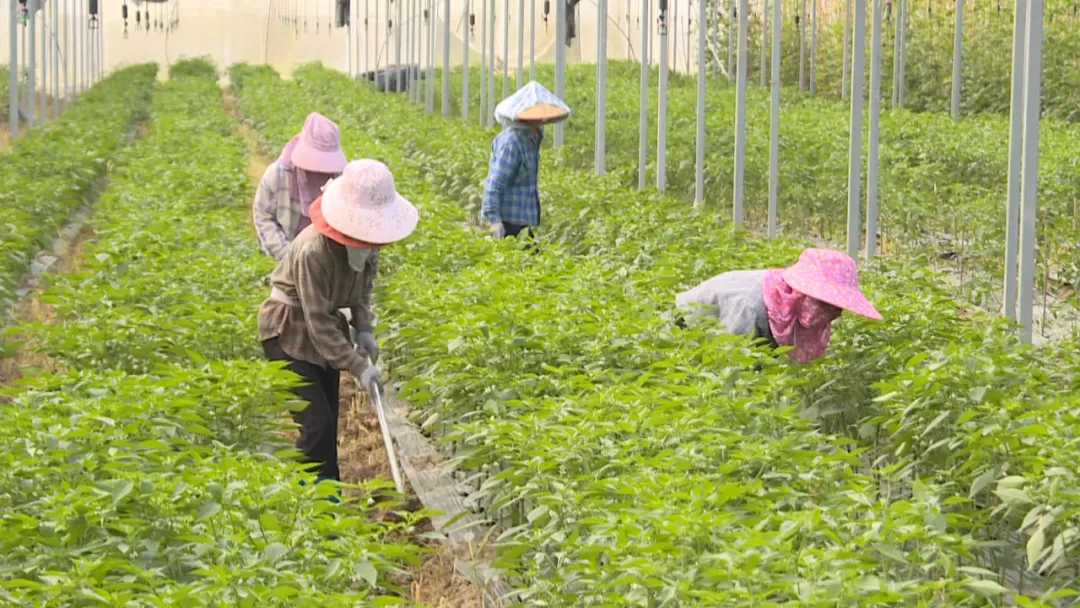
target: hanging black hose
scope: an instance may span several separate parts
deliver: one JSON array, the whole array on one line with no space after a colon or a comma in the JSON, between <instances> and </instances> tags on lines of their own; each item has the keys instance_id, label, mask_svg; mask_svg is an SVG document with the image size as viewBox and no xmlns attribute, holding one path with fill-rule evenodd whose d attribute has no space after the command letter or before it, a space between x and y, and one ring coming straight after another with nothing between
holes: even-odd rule
<instances>
[{"instance_id":1,"label":"hanging black hose","mask_svg":"<svg viewBox=\"0 0 1080 608\"><path fill-rule=\"evenodd\" d=\"M341 28L351 25L351 10L350 0L336 0L337 13L336 18L336 27Z\"/></svg>"},{"instance_id":2,"label":"hanging black hose","mask_svg":"<svg viewBox=\"0 0 1080 608\"><path fill-rule=\"evenodd\" d=\"M469 14L469 18L468 22L469 30L469 38L475 41L475 28L476 16L472 9L471 3L470 2L468 8Z\"/></svg>"},{"instance_id":3,"label":"hanging black hose","mask_svg":"<svg viewBox=\"0 0 1080 608\"><path fill-rule=\"evenodd\" d=\"M125 2L122 6L122 16L124 23L124 27L123 36L125 39L128 38L128 7Z\"/></svg>"},{"instance_id":4,"label":"hanging black hose","mask_svg":"<svg viewBox=\"0 0 1080 608\"><path fill-rule=\"evenodd\" d=\"M550 0L544 0L543 9L543 13L542 17L545 25L545 31L547 31L548 20L550 11Z\"/></svg>"}]
</instances>

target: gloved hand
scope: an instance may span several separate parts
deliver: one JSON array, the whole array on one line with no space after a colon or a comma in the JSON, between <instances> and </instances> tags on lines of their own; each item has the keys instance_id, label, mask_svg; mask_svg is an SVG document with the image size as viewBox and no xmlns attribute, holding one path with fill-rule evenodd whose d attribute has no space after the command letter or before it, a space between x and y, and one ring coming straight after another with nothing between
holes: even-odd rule
<instances>
[{"instance_id":1,"label":"gloved hand","mask_svg":"<svg viewBox=\"0 0 1080 608\"><path fill-rule=\"evenodd\" d=\"M381 391L381 371L373 364L369 364L360 375L359 381L365 390L371 391L372 384L375 384Z\"/></svg>"},{"instance_id":2,"label":"gloved hand","mask_svg":"<svg viewBox=\"0 0 1080 608\"><path fill-rule=\"evenodd\" d=\"M372 363L378 363L379 351L378 344L372 332L364 331L359 331L355 328L351 328L353 342L358 353L371 359Z\"/></svg>"},{"instance_id":3,"label":"gloved hand","mask_svg":"<svg viewBox=\"0 0 1080 608\"><path fill-rule=\"evenodd\" d=\"M493 237L497 239L501 239L505 237L506 233L505 228L502 222L496 222L490 226L489 232Z\"/></svg>"}]
</instances>

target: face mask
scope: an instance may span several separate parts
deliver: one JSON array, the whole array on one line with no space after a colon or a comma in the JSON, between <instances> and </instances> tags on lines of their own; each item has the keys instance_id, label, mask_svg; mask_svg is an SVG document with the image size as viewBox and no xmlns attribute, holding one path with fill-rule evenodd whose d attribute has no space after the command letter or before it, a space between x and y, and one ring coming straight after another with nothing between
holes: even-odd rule
<instances>
[{"instance_id":1,"label":"face mask","mask_svg":"<svg viewBox=\"0 0 1080 608\"><path fill-rule=\"evenodd\" d=\"M807 329L811 329L820 325L830 323L841 315L842 310L836 307L817 300L812 298L806 297L802 303L798 318L798 324Z\"/></svg>"},{"instance_id":2,"label":"face mask","mask_svg":"<svg viewBox=\"0 0 1080 608\"><path fill-rule=\"evenodd\" d=\"M348 264L353 271L358 272L363 272L367 261L376 249L364 249L347 247Z\"/></svg>"}]
</instances>

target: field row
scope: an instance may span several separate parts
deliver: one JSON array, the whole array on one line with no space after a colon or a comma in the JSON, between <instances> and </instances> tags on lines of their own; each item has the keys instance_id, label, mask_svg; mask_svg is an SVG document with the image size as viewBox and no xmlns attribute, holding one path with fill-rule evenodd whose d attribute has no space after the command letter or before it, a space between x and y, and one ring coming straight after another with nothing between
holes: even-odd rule
<instances>
[{"instance_id":1,"label":"field row","mask_svg":"<svg viewBox=\"0 0 1080 608\"><path fill-rule=\"evenodd\" d=\"M999 311L1004 256L1008 161L1008 117L999 116L972 117L955 124L947 115L891 111L882 113L879 194L879 250L886 254L912 256L926 264L942 256L953 259L965 279L961 295L978 305ZM849 109L843 102L811 99L785 89L781 112L778 212L781 232L795 238L822 237L842 244L846 239ZM1080 260L1075 244L1080 238L1080 175L1079 126L1044 120L1041 139L1038 253L1040 284L1048 264L1051 277L1069 284L1080 284ZM624 185L636 187L638 180L639 66L614 62L609 69L606 166ZM732 203L735 91L721 78L712 78L709 85L705 174L706 202L729 217ZM684 200L693 200L695 178L696 84L692 78L674 76L670 82L667 178L668 192ZM752 86L748 99L745 207L748 227L764 230L767 218L769 166L769 91ZM575 66L567 69L567 101L574 113L566 124L566 147L559 155L575 168L592 168L594 159L595 117L595 67ZM656 72L650 77L649 186L656 182ZM479 70L471 73L472 122L479 124ZM452 99L455 115L460 115L460 72L454 74ZM549 86L555 81L552 68L540 65L537 79ZM441 89L436 86L436 108L441 107Z\"/></svg>"},{"instance_id":2,"label":"field row","mask_svg":"<svg viewBox=\"0 0 1080 608\"><path fill-rule=\"evenodd\" d=\"M5 447L0 489L0 598L13 605L238 606L351 606L401 603L388 576L418 562L421 549L401 540L411 523L390 524L371 516L369 503L336 505L323 499L332 488L297 484L304 475L285 450L274 457L263 452L265 445L281 445L282 413L295 404L288 391L296 377L263 360L256 338L255 316L273 263L258 253L247 217L250 191L246 145L224 111L215 68L200 60L174 64L169 79L152 98L148 136L118 154L108 187L94 208L93 237L74 274L59 275L40 299L55 309L57 322L20 325L17 329L24 351L45 354L59 372L38 374L0 392L0 441ZM373 482L359 490L364 497L387 483Z\"/></svg>"},{"instance_id":3,"label":"field row","mask_svg":"<svg viewBox=\"0 0 1080 608\"><path fill-rule=\"evenodd\" d=\"M973 606L1007 593L1026 605L1052 605L1074 594L1076 579L1070 563L1080 517L1071 433L1076 421L1075 348L1035 350L1018 346L1000 322L960 311L925 268L901 263L871 265L863 281L887 321L842 320L827 358L812 367L794 367L735 338L695 331L673 334L669 314L675 293L723 270L787 265L799 252L798 242L768 242L730 230L722 212L690 209L674 198L628 191L616 177L596 177L545 159L541 170L546 219L538 255L478 236L467 224L477 209L491 132L434 117L329 70L306 66L288 83L265 70L249 70L239 93L245 114L272 147L283 145L306 111L322 111L340 123L351 154L378 157L392 166L401 188L422 210L416 237L390 253L378 303L391 369L427 429L454 447L457 467L475 474L476 499L504 526L499 560L528 602L540 605L756 605L787 602L874 605L944 604Z\"/></svg>"},{"instance_id":4,"label":"field row","mask_svg":"<svg viewBox=\"0 0 1080 608\"><path fill-rule=\"evenodd\" d=\"M111 75L85 94L55 123L31 130L17 142L9 153L0 154L0 204L5 210L6 220L0 224L0 309L6 308L15 297L15 290L36 253L46 246L76 210L96 197L110 164L120 151L135 135L136 125L147 116L156 70L154 65L142 65L121 70Z\"/></svg>"}]
</instances>

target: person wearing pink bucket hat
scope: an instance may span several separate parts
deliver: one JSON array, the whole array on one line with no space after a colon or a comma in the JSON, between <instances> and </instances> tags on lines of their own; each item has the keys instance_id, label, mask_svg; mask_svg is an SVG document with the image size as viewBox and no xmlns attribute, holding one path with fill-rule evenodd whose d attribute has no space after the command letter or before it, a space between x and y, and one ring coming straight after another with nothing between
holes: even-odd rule
<instances>
[{"instance_id":1,"label":"person wearing pink bucket hat","mask_svg":"<svg viewBox=\"0 0 1080 608\"><path fill-rule=\"evenodd\" d=\"M419 224L416 208L397 192L392 174L384 164L373 160L360 160L347 164L341 176L332 181L310 207L311 223L294 240L271 277L272 290L269 298L261 305L258 316L259 336L268 360L288 362L288 368L303 377L309 385L294 389L298 396L308 402L308 407L294 416L302 430L296 444L306 460L317 468L319 480L339 480L337 457L338 393L340 370L349 371L366 389L379 382L378 349L374 336L375 317L370 303L378 271L379 249L407 238ZM350 321L340 312L343 308L352 311Z\"/></svg>"},{"instance_id":2,"label":"person wearing pink bucket hat","mask_svg":"<svg viewBox=\"0 0 1080 608\"><path fill-rule=\"evenodd\" d=\"M843 252L824 249L806 249L795 265L780 269L725 272L677 296L676 305L679 309L717 318L731 334L749 336L764 340L774 347L791 346L790 357L798 363L809 363L824 353L831 339L833 323L845 310L870 319L881 320L882 316L859 289L856 262ZM676 323L681 327L687 326L681 316Z\"/></svg>"},{"instance_id":3,"label":"person wearing pink bucket hat","mask_svg":"<svg viewBox=\"0 0 1080 608\"><path fill-rule=\"evenodd\" d=\"M318 113L312 113L306 119L302 131L289 142L278 159L267 167L258 187L253 207L253 217L261 250L279 261L283 258L293 239L311 222L310 207L330 179L341 173L347 162L340 144L340 133L336 124Z\"/></svg>"}]
</instances>

